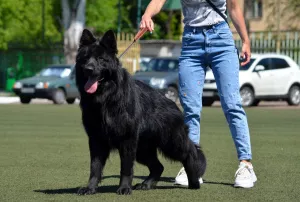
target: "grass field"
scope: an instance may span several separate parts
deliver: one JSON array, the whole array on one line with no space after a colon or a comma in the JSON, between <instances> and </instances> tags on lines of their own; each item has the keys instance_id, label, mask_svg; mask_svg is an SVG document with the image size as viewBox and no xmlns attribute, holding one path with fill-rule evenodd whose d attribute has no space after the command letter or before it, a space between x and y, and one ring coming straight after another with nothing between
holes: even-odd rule
<instances>
[{"instance_id":1,"label":"grass field","mask_svg":"<svg viewBox=\"0 0 300 202\"><path fill-rule=\"evenodd\" d=\"M293 109L267 109L259 108L247 109L247 113L250 127L253 153L253 162L258 179L256 186L252 189L241 189L233 188L234 174L237 168L236 152L224 117L220 108L205 108L203 112L201 142L208 161L207 171L204 177L205 183L200 190L190 190L172 185L174 178L181 166L179 163L172 163L161 158L165 168L162 179L158 184L157 189L148 191L133 191L132 196L120 196L115 194L119 180L119 158L117 152L111 155L104 171L104 180L96 195L88 196L76 196L77 188L86 184L89 174L89 155L87 139L82 127L80 119L80 110L78 106L28 105L0 105L0 201L135 201L299 201L300 187L300 111ZM135 163L135 173L134 184L141 181L148 173L147 168Z\"/></svg>"}]
</instances>

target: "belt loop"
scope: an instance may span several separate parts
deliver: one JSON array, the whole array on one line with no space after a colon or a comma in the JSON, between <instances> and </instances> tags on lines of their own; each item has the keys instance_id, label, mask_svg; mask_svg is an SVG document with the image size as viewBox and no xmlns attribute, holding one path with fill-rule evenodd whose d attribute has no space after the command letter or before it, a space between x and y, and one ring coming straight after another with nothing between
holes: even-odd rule
<instances>
[{"instance_id":1,"label":"belt loop","mask_svg":"<svg viewBox=\"0 0 300 202\"><path fill-rule=\"evenodd\" d=\"M193 34L197 33L196 32L196 28L193 28Z\"/></svg>"}]
</instances>

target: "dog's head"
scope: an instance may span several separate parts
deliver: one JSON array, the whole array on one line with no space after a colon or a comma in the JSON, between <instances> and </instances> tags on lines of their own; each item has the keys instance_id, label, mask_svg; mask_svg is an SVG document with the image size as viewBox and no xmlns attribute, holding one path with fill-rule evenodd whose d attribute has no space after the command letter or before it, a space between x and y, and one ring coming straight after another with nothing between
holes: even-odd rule
<instances>
[{"instance_id":1,"label":"dog's head","mask_svg":"<svg viewBox=\"0 0 300 202\"><path fill-rule=\"evenodd\" d=\"M87 93L92 94L96 92L99 86L110 80L112 76L114 71L119 67L119 61L116 56L117 54L117 44L116 39L114 33L110 30L105 33L101 39L96 39L92 33L88 30L84 28L80 41L80 45L77 56L76 61L76 78L78 87L85 91Z\"/></svg>"}]
</instances>

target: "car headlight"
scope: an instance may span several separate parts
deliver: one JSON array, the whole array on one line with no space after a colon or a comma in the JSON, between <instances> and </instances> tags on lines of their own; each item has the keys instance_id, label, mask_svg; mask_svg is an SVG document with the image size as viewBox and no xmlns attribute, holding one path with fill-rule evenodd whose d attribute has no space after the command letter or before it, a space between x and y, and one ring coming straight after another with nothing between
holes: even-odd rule
<instances>
[{"instance_id":1,"label":"car headlight","mask_svg":"<svg viewBox=\"0 0 300 202\"><path fill-rule=\"evenodd\" d=\"M158 88L163 88L164 85L166 81L164 80L166 79L156 78L151 78L150 83L150 85L160 87Z\"/></svg>"},{"instance_id":2,"label":"car headlight","mask_svg":"<svg viewBox=\"0 0 300 202\"><path fill-rule=\"evenodd\" d=\"M48 82L40 82L36 84L35 88L37 89L41 89L48 88L48 84L49 86Z\"/></svg>"},{"instance_id":3,"label":"car headlight","mask_svg":"<svg viewBox=\"0 0 300 202\"><path fill-rule=\"evenodd\" d=\"M18 89L22 88L22 83L20 82L15 82L14 86L12 86L16 89Z\"/></svg>"}]
</instances>

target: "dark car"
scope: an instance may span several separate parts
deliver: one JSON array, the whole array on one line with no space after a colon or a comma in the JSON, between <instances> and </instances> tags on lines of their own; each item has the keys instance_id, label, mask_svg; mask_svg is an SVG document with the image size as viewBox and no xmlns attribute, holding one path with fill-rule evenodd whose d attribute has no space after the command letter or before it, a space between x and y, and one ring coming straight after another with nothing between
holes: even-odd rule
<instances>
[{"instance_id":1,"label":"dark car","mask_svg":"<svg viewBox=\"0 0 300 202\"><path fill-rule=\"evenodd\" d=\"M149 85L154 88L159 89L171 100L176 101L178 100L178 58L152 58L146 65L145 63L142 70L136 72L133 76L136 80L139 80Z\"/></svg>"},{"instance_id":2,"label":"dark car","mask_svg":"<svg viewBox=\"0 0 300 202\"><path fill-rule=\"evenodd\" d=\"M31 99L36 98L40 98L52 100L56 104L62 104L66 102L69 104L75 103L75 99L79 97L79 94L76 87L75 80L75 76L74 65L52 65L43 69L36 75L32 77L19 80L14 84L13 90L20 98L21 103L26 104L30 103Z\"/></svg>"}]
</instances>

